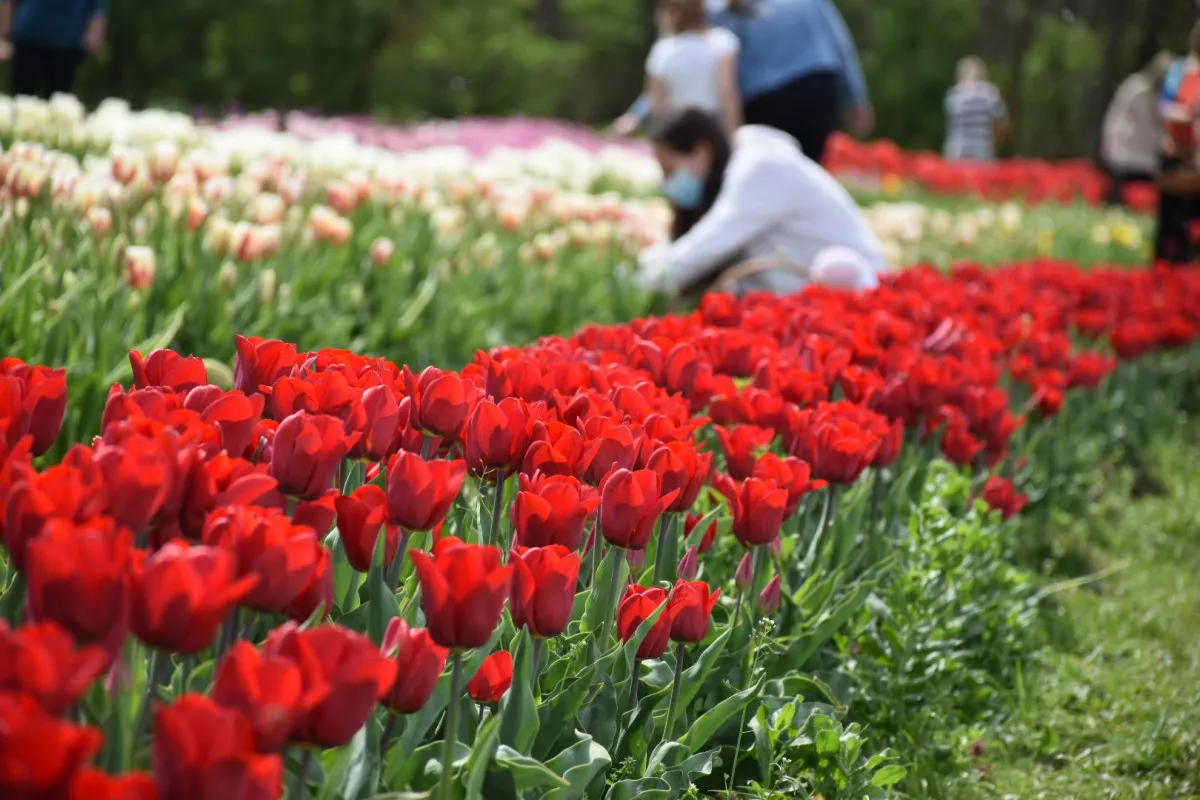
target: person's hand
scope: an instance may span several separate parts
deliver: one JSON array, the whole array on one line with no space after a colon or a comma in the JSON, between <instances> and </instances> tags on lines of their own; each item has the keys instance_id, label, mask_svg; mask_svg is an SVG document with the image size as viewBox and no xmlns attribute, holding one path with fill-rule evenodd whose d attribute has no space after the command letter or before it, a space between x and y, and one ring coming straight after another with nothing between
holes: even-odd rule
<instances>
[{"instance_id":1,"label":"person's hand","mask_svg":"<svg viewBox=\"0 0 1200 800\"><path fill-rule=\"evenodd\" d=\"M92 17L88 24L84 34L82 44L84 49L89 53L94 55L100 51L103 47L106 34L106 21L103 15L97 15Z\"/></svg>"},{"instance_id":2,"label":"person's hand","mask_svg":"<svg viewBox=\"0 0 1200 800\"><path fill-rule=\"evenodd\" d=\"M863 103L853 108L850 113L850 127L853 134L860 137L865 137L870 133L874 125L874 115L872 107L868 103Z\"/></svg>"},{"instance_id":3,"label":"person's hand","mask_svg":"<svg viewBox=\"0 0 1200 800\"><path fill-rule=\"evenodd\" d=\"M614 135L620 138L627 138L633 136L636 132L639 126L639 121L634 115L626 114L618 118L610 127L610 132Z\"/></svg>"},{"instance_id":4,"label":"person's hand","mask_svg":"<svg viewBox=\"0 0 1200 800\"><path fill-rule=\"evenodd\" d=\"M647 292L659 292L664 291L669 269L669 261L670 247L665 244L658 244L645 249L639 255L638 262L638 270L635 280L640 289Z\"/></svg>"}]
</instances>

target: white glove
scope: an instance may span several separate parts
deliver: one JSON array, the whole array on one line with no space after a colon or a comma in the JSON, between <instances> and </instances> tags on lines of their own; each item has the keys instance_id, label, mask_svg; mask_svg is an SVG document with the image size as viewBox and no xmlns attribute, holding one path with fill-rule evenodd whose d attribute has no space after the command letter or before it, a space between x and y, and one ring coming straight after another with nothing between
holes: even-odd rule
<instances>
[{"instance_id":1,"label":"white glove","mask_svg":"<svg viewBox=\"0 0 1200 800\"><path fill-rule=\"evenodd\" d=\"M658 244L643 250L639 255L639 269L636 278L637 285L644 291L651 292L665 292L669 286L670 248L669 244Z\"/></svg>"}]
</instances>

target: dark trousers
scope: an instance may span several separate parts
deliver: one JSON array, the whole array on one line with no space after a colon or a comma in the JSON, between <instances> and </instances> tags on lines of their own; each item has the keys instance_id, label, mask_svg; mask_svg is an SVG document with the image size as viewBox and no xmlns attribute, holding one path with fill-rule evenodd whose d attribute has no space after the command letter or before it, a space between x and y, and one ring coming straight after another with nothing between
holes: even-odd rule
<instances>
[{"instance_id":1,"label":"dark trousers","mask_svg":"<svg viewBox=\"0 0 1200 800\"><path fill-rule=\"evenodd\" d=\"M1200 219L1200 199L1191 195L1174 194L1162 192L1159 199L1157 215L1157 226L1155 240L1155 260L1172 264L1186 264L1195 260L1196 250L1191 231L1192 225ZM1164 174L1179 166L1180 162L1174 158L1162 157L1162 170Z\"/></svg>"},{"instance_id":2,"label":"dark trousers","mask_svg":"<svg viewBox=\"0 0 1200 800\"><path fill-rule=\"evenodd\" d=\"M14 95L34 96L47 99L54 93L71 93L75 74L84 56L79 48L61 49L35 44L14 43L12 63L12 82Z\"/></svg>"},{"instance_id":3,"label":"dark trousers","mask_svg":"<svg viewBox=\"0 0 1200 800\"><path fill-rule=\"evenodd\" d=\"M1122 194L1125 187L1131 183L1151 183L1155 182L1155 176L1148 172L1133 170L1127 170L1108 166L1103 169L1108 175L1111 181L1110 190L1107 202L1109 206L1120 206L1124 204Z\"/></svg>"},{"instance_id":4,"label":"dark trousers","mask_svg":"<svg viewBox=\"0 0 1200 800\"><path fill-rule=\"evenodd\" d=\"M788 133L798 140L805 155L819 164L823 158L828 139L836 128L839 108L840 86L837 73L823 72L804 76L744 103L744 119L747 124L766 125Z\"/></svg>"}]
</instances>

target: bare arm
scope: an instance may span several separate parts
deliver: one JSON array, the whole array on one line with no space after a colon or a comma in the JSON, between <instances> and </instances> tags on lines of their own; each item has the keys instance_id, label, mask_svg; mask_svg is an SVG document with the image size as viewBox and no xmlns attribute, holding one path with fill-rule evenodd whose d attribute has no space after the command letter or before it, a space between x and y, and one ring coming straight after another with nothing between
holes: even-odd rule
<instances>
[{"instance_id":1,"label":"bare arm","mask_svg":"<svg viewBox=\"0 0 1200 800\"><path fill-rule=\"evenodd\" d=\"M742 110L742 100L738 80L738 65L736 53L730 53L721 59L718 69L718 91L722 116L728 135L732 135L743 123Z\"/></svg>"},{"instance_id":2,"label":"bare arm","mask_svg":"<svg viewBox=\"0 0 1200 800\"><path fill-rule=\"evenodd\" d=\"M652 116L661 116L666 109L667 105L667 96L666 87L662 80L648 75L646 79L646 83L645 92L650 99L650 112Z\"/></svg>"},{"instance_id":3,"label":"bare arm","mask_svg":"<svg viewBox=\"0 0 1200 800\"><path fill-rule=\"evenodd\" d=\"M12 1L0 0L0 39L6 39L10 38L12 32L14 8Z\"/></svg>"}]
</instances>

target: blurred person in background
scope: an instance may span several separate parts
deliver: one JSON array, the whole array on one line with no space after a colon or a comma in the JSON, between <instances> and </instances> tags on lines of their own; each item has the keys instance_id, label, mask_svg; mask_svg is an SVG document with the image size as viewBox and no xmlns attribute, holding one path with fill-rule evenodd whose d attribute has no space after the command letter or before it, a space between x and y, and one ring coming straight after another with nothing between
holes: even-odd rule
<instances>
[{"instance_id":1,"label":"blurred person in background","mask_svg":"<svg viewBox=\"0 0 1200 800\"><path fill-rule=\"evenodd\" d=\"M1174 61L1165 77L1159 99L1159 112L1163 133L1160 143L1160 191L1154 257L1157 262L1184 264L1194 260L1196 251L1192 228L1200 215L1200 147L1200 20L1191 31L1187 57Z\"/></svg>"},{"instance_id":2,"label":"blurred person in background","mask_svg":"<svg viewBox=\"0 0 1200 800\"><path fill-rule=\"evenodd\" d=\"M829 173L799 150L793 137L769 126L743 125L730 140L717 119L698 109L685 109L654 120L649 131L654 153L665 175L663 191L674 212L670 241L648 248L640 257L640 282L648 289L673 294L690 294L712 290L749 291L758 289L788 295L813 282L857 291L878 286L878 275L890 269L882 248L853 199Z\"/></svg>"},{"instance_id":3,"label":"blurred person in background","mask_svg":"<svg viewBox=\"0 0 1200 800\"><path fill-rule=\"evenodd\" d=\"M0 0L0 39L10 39L12 43L11 64L13 94L47 98L56 93L71 93L76 72L86 54L96 54L103 45L106 33L107 0Z\"/></svg>"},{"instance_id":4,"label":"blurred person in background","mask_svg":"<svg viewBox=\"0 0 1200 800\"><path fill-rule=\"evenodd\" d=\"M944 105L947 122L947 132L943 154L948 161L963 161L990 162L995 161L995 140L1008 134L1008 110L996 86L988 82L986 64L980 59L971 55L959 61L956 72L956 83L946 94Z\"/></svg>"},{"instance_id":5,"label":"blurred person in background","mask_svg":"<svg viewBox=\"0 0 1200 800\"><path fill-rule=\"evenodd\" d=\"M1109 105L1103 121L1101 151L1101 162L1113 182L1109 203L1116 206L1122 204L1122 190L1128 182L1152 182L1159 171L1159 153L1163 135L1163 127L1158 106L1160 93L1174 61L1172 54L1164 51L1160 53L1143 69L1129 76L1121 83Z\"/></svg>"},{"instance_id":6,"label":"blurred person in background","mask_svg":"<svg viewBox=\"0 0 1200 800\"><path fill-rule=\"evenodd\" d=\"M650 99L651 118L661 117L671 109L690 107L699 108L721 119L730 135L741 125L742 111L737 68L739 41L729 30L710 27L703 0L664 0L660 5L660 17L670 34L658 40L651 50L646 63L646 93Z\"/></svg>"},{"instance_id":7,"label":"blurred person in background","mask_svg":"<svg viewBox=\"0 0 1200 800\"><path fill-rule=\"evenodd\" d=\"M734 33L741 43L738 59L739 85L743 103L744 123L769 126L790 134L810 159L819 163L823 159L828 138L837 127L840 111L848 109L851 132L863 137L869 133L875 122L856 48L842 17L830 0L709 0L709 22ZM648 117L649 103L641 97L612 128L620 135L629 135Z\"/></svg>"}]
</instances>

